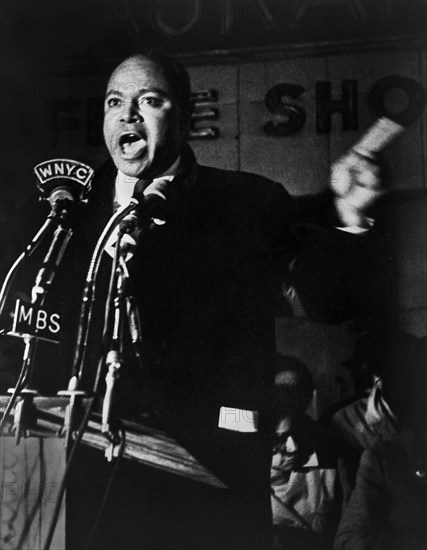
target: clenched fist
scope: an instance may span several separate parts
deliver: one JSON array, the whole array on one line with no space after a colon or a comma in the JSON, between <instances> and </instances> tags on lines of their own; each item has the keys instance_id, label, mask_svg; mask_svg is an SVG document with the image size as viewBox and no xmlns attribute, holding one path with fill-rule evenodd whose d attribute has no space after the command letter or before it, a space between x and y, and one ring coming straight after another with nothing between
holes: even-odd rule
<instances>
[{"instance_id":1,"label":"clenched fist","mask_svg":"<svg viewBox=\"0 0 427 550\"><path fill-rule=\"evenodd\" d=\"M381 186L379 174L379 168L372 158L363 155L353 150L352 149L333 164L331 168L331 187L335 194L335 203L339 217L345 227L350 227L366 229L372 225L372 220L365 214L369 209L385 191Z\"/></svg>"}]
</instances>

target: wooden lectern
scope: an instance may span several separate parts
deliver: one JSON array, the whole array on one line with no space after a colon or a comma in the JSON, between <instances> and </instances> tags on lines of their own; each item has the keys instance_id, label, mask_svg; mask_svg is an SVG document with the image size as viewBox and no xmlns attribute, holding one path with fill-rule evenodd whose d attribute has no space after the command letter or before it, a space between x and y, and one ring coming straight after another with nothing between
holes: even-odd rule
<instances>
[{"instance_id":1,"label":"wooden lectern","mask_svg":"<svg viewBox=\"0 0 427 550\"><path fill-rule=\"evenodd\" d=\"M99 416L93 413L85 433L68 481L67 490L51 546L55 550L81 550L85 547L112 550L138 548L164 550L171 548L200 549L200 539L204 539L206 548L216 548L215 536L222 531L226 538L228 526L212 520L218 510L227 507L225 486L174 440L161 431L138 422L123 422L125 437L121 457L109 463L103 455L109 443L100 430ZM66 461L65 439L62 432L63 420L68 402L67 398L34 397L34 415L18 443L13 435L6 434L1 437L0 462L1 500L0 513L0 547L4 550L39 550L44 546ZM4 412L9 397L0 397L0 410ZM214 533L208 530L215 524Z\"/></svg>"}]
</instances>

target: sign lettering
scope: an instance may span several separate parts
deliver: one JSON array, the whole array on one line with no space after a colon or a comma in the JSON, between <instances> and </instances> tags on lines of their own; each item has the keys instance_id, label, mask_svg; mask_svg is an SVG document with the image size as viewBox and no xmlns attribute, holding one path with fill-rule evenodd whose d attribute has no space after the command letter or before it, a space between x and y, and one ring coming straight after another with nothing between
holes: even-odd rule
<instances>
[{"instance_id":1,"label":"sign lettering","mask_svg":"<svg viewBox=\"0 0 427 550\"><path fill-rule=\"evenodd\" d=\"M31 336L56 343L59 343L59 338L61 326L61 318L59 313L49 311L45 308L38 307L32 304L19 299L16 302L12 330L7 334L18 337Z\"/></svg>"}]
</instances>

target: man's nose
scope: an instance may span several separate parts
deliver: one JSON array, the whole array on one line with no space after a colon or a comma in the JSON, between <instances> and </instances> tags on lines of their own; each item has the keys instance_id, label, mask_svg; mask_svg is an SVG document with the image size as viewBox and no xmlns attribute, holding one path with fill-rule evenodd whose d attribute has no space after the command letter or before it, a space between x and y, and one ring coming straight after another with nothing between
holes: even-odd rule
<instances>
[{"instance_id":1,"label":"man's nose","mask_svg":"<svg viewBox=\"0 0 427 550\"><path fill-rule=\"evenodd\" d=\"M131 100L129 100L124 102L122 111L121 116L122 121L127 123L134 122L138 121L138 122L142 121L142 117L139 111L138 104Z\"/></svg>"},{"instance_id":2,"label":"man's nose","mask_svg":"<svg viewBox=\"0 0 427 550\"><path fill-rule=\"evenodd\" d=\"M289 435L286 441L286 452L290 454L291 453L296 453L298 448L296 443L292 436L290 435Z\"/></svg>"}]
</instances>

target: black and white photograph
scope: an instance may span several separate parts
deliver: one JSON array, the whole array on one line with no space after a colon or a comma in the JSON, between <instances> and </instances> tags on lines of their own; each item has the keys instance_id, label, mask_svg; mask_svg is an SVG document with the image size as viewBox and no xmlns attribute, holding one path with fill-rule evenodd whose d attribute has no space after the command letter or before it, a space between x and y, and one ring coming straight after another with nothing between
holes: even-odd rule
<instances>
[{"instance_id":1,"label":"black and white photograph","mask_svg":"<svg viewBox=\"0 0 427 550\"><path fill-rule=\"evenodd\" d=\"M427 546L427 30L427 0L0 0L0 396L0 550L425 550Z\"/></svg>"}]
</instances>

